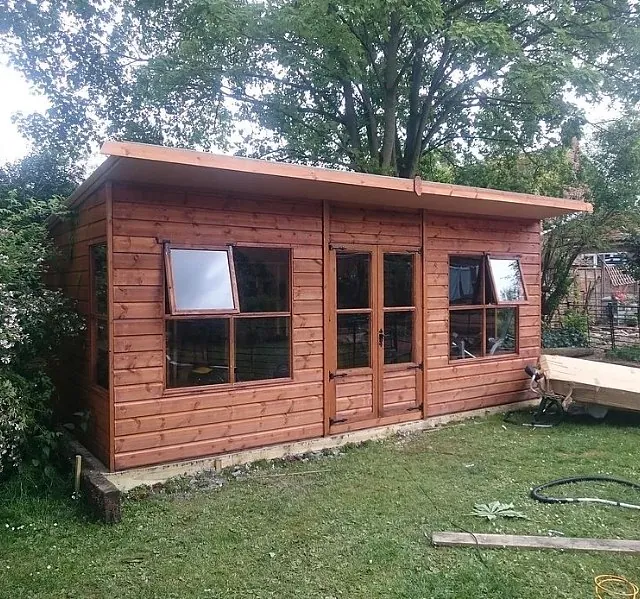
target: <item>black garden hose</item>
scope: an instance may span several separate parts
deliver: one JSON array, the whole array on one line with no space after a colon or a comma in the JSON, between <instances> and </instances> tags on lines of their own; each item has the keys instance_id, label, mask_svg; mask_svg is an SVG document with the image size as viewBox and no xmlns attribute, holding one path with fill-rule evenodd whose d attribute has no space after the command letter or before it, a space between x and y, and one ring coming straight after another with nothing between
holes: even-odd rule
<instances>
[{"instance_id":1,"label":"black garden hose","mask_svg":"<svg viewBox=\"0 0 640 599\"><path fill-rule=\"evenodd\" d=\"M525 426L548 428L558 425L564 419L565 413L562 404L562 398L548 394L542 396L539 404L533 412L531 422L523 424ZM504 414L504 422L511 424L522 424L513 418L516 412L510 411Z\"/></svg>"},{"instance_id":2,"label":"black garden hose","mask_svg":"<svg viewBox=\"0 0 640 599\"><path fill-rule=\"evenodd\" d=\"M530 494L532 498L543 503L597 503L640 510L640 505L633 504L617 501L598 498L577 497L553 497L540 493L545 489L552 487L580 482L610 482L630 487L640 492L640 484L614 477L593 475L591 476L580 476L557 479L540 485L533 488Z\"/></svg>"}]
</instances>

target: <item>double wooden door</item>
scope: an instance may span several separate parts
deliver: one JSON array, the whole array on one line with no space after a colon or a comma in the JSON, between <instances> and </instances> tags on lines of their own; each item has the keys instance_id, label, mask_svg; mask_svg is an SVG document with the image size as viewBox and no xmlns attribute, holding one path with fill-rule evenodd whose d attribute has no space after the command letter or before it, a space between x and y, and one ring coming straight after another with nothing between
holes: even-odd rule
<instances>
[{"instance_id":1,"label":"double wooden door","mask_svg":"<svg viewBox=\"0 0 640 599\"><path fill-rule=\"evenodd\" d=\"M374 420L421 410L422 351L421 264L419 252L412 248L387 248L380 246L344 246L331 248L330 255L333 288L328 291L332 321L330 341L333 345L328 361L330 389L329 414L330 427L355 421Z\"/></svg>"}]
</instances>

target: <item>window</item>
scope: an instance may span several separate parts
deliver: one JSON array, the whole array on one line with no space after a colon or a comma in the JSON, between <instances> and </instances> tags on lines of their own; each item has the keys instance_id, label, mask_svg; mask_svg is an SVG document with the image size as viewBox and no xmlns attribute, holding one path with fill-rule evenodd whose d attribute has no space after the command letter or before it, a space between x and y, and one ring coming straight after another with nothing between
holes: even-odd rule
<instances>
[{"instance_id":1,"label":"window","mask_svg":"<svg viewBox=\"0 0 640 599\"><path fill-rule=\"evenodd\" d=\"M371 254L364 252L352 252L338 251L336 255L337 301L337 365L339 369L367 367L371 366L371 295L370 284Z\"/></svg>"},{"instance_id":2,"label":"window","mask_svg":"<svg viewBox=\"0 0 640 599\"><path fill-rule=\"evenodd\" d=\"M290 249L249 247L194 249L167 247L165 253L169 312L166 316L167 387L172 388L235 383L291 377L291 358Z\"/></svg>"},{"instance_id":3,"label":"window","mask_svg":"<svg viewBox=\"0 0 640 599\"><path fill-rule=\"evenodd\" d=\"M168 255L166 261L169 296L172 314L212 313L217 312L238 312L237 290L232 269L233 257L231 248L216 250L179 249L167 247L166 251Z\"/></svg>"},{"instance_id":4,"label":"window","mask_svg":"<svg viewBox=\"0 0 640 599\"><path fill-rule=\"evenodd\" d=\"M384 364L391 364L410 363L413 359L413 335L415 311L414 290L414 255L409 253L384 253L383 258L383 273L384 287L383 292Z\"/></svg>"},{"instance_id":5,"label":"window","mask_svg":"<svg viewBox=\"0 0 640 599\"><path fill-rule=\"evenodd\" d=\"M488 256L451 256L449 262L449 319L450 359L465 359L517 353L518 305L526 301L526 290L518 258L507 258Z\"/></svg>"},{"instance_id":6,"label":"window","mask_svg":"<svg viewBox=\"0 0 640 599\"><path fill-rule=\"evenodd\" d=\"M91 350L92 378L93 383L105 389L109 388L109 345L108 322L108 284L107 251L106 244L92 245L90 251L91 296L90 303L90 328Z\"/></svg>"}]
</instances>

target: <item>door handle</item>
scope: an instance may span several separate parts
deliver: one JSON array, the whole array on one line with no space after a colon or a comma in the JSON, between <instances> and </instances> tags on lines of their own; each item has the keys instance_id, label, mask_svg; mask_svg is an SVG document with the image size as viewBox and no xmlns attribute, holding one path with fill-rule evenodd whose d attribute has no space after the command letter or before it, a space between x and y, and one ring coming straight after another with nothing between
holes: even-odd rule
<instances>
[{"instance_id":1,"label":"door handle","mask_svg":"<svg viewBox=\"0 0 640 599\"><path fill-rule=\"evenodd\" d=\"M340 373L332 372L330 371L328 377L329 375L329 380L333 380L337 378L343 378L347 376L347 373Z\"/></svg>"},{"instance_id":2,"label":"door handle","mask_svg":"<svg viewBox=\"0 0 640 599\"><path fill-rule=\"evenodd\" d=\"M379 346L382 347L384 346L384 342L385 336L384 330L381 328L378 333L378 338Z\"/></svg>"}]
</instances>

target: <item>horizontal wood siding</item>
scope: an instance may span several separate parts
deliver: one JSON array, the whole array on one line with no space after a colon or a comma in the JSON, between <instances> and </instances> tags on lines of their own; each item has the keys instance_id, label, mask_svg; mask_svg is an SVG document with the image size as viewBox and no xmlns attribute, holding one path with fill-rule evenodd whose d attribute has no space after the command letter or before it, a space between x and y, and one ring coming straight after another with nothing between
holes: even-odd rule
<instances>
[{"instance_id":1,"label":"horizontal wood siding","mask_svg":"<svg viewBox=\"0 0 640 599\"><path fill-rule=\"evenodd\" d=\"M110 451L109 414L109 393L91 384L89 326L72 354L65 356L55 378L60 399L59 415L66 422L73 422L81 439L96 456L108 465ZM107 228L106 213L105 188L101 188L85 201L76 215L54 225L52 232L59 255L58 261L54 268L55 272L51 282L52 286L63 290L66 296L74 301L79 312L88 319L90 304L90 245L106 242ZM74 413L89 411L88 428L84 433Z\"/></svg>"},{"instance_id":2,"label":"horizontal wood siding","mask_svg":"<svg viewBox=\"0 0 640 599\"><path fill-rule=\"evenodd\" d=\"M426 315L426 416L432 416L493 406L529 398L528 381L523 370L525 365L536 361L540 350L540 224L536 221L507 221L437 215L426 215L426 273L426 292L425 305ZM449 361L448 296L448 255L455 253L473 253L492 252L498 254L511 254L519 256L529 296L528 303L519 307L519 355L473 360Z\"/></svg>"},{"instance_id":3,"label":"horizontal wood siding","mask_svg":"<svg viewBox=\"0 0 640 599\"><path fill-rule=\"evenodd\" d=\"M113 189L114 346L115 462L117 469L197 457L281 442L321 436L323 432L322 212L320 203L299 202L230 197L196 192L115 185ZM164 389L164 281L161 239L175 243L207 246L234 243L240 245L272 245L292 248L292 309L293 375L290 381L243 384L218 390L213 387L184 391Z\"/></svg>"}]
</instances>

